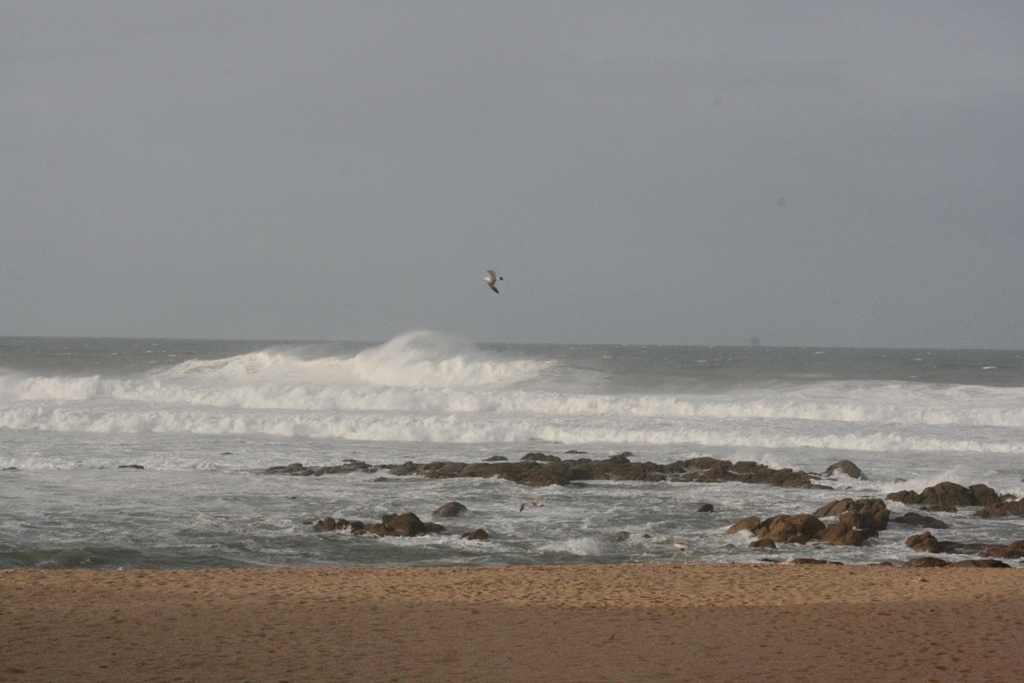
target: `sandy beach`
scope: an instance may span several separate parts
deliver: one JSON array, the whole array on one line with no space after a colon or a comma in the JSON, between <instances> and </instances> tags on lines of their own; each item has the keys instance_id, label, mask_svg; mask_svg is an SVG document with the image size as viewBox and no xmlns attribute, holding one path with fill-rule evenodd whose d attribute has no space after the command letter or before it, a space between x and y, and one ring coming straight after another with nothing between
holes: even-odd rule
<instances>
[{"instance_id":1,"label":"sandy beach","mask_svg":"<svg viewBox=\"0 0 1024 683\"><path fill-rule=\"evenodd\" d=\"M0 572L0 681L633 681L824 681L1011 681L1024 676L1024 574L1020 570L963 568L920 569L876 566L627 564L613 565L459 568L313 568L156 571L14 570Z\"/></svg>"}]
</instances>

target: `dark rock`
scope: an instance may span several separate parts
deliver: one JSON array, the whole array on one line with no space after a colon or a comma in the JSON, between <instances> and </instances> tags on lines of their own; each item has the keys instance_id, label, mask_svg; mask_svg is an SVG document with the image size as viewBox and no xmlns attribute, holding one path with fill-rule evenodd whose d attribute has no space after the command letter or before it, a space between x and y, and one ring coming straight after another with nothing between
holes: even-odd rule
<instances>
[{"instance_id":1,"label":"dark rock","mask_svg":"<svg viewBox=\"0 0 1024 683\"><path fill-rule=\"evenodd\" d=\"M496 477L531 486L567 485L572 482L592 480L611 480L660 482L671 476L674 481L716 482L731 481L789 487L812 488L830 488L818 484L812 475L787 469L775 470L757 463L745 461L733 463L708 457L695 458L664 465L651 462L634 462L632 453L624 452L603 460L593 460L589 458L564 459L542 453L527 453L520 461L510 462L498 455L478 463L446 462L441 461L422 464L411 462L393 465L373 466L354 460L347 460L341 465L310 468L299 463L268 468L266 474L288 474L298 476L340 474L356 471L374 472L385 468L394 477L413 475L429 478L474 477Z\"/></svg>"},{"instance_id":2,"label":"dark rock","mask_svg":"<svg viewBox=\"0 0 1024 683\"><path fill-rule=\"evenodd\" d=\"M939 542L931 533L927 531L921 534L908 537L905 542L907 546L918 552L932 553L939 552Z\"/></svg>"},{"instance_id":3,"label":"dark rock","mask_svg":"<svg viewBox=\"0 0 1024 683\"><path fill-rule=\"evenodd\" d=\"M697 510L697 512L702 513L710 513L714 512L714 508L713 504L705 503L700 506Z\"/></svg>"},{"instance_id":4,"label":"dark rock","mask_svg":"<svg viewBox=\"0 0 1024 683\"><path fill-rule=\"evenodd\" d=\"M922 506L920 510L934 512L955 513L959 510L956 506L944 504L936 504L934 505L930 505Z\"/></svg>"},{"instance_id":5,"label":"dark rock","mask_svg":"<svg viewBox=\"0 0 1024 683\"><path fill-rule=\"evenodd\" d=\"M1016 500L1018 501L995 502L985 505L985 507L975 512L973 516L984 518L988 518L1010 516L1024 516L1024 500Z\"/></svg>"},{"instance_id":6,"label":"dark rock","mask_svg":"<svg viewBox=\"0 0 1024 683\"><path fill-rule=\"evenodd\" d=\"M972 560L968 559L951 563L949 566L958 567L970 567L993 568L1011 568L1011 566L999 560L991 559Z\"/></svg>"},{"instance_id":7,"label":"dark rock","mask_svg":"<svg viewBox=\"0 0 1024 683\"><path fill-rule=\"evenodd\" d=\"M311 469L307 468L301 463L294 463L284 466L276 466L265 469L263 474L286 474L294 476L308 476L313 473Z\"/></svg>"},{"instance_id":8,"label":"dark rock","mask_svg":"<svg viewBox=\"0 0 1024 683\"><path fill-rule=\"evenodd\" d=\"M913 558L907 561L903 566L908 567L924 567L928 568L935 567L942 567L947 566L948 563L940 558L929 556L922 556Z\"/></svg>"},{"instance_id":9,"label":"dark rock","mask_svg":"<svg viewBox=\"0 0 1024 683\"><path fill-rule=\"evenodd\" d=\"M899 517L893 518L890 521L901 524L929 528L944 529L948 529L948 524L936 518L924 515L914 512L909 512Z\"/></svg>"},{"instance_id":10,"label":"dark rock","mask_svg":"<svg viewBox=\"0 0 1024 683\"><path fill-rule=\"evenodd\" d=\"M313 527L315 531L319 532L326 531L333 531L337 528L336 520L329 516L316 522Z\"/></svg>"},{"instance_id":11,"label":"dark rock","mask_svg":"<svg viewBox=\"0 0 1024 683\"><path fill-rule=\"evenodd\" d=\"M490 538L488 533L482 528L479 528L472 532L462 534L461 537L468 540L478 540L482 541L487 540Z\"/></svg>"},{"instance_id":12,"label":"dark rock","mask_svg":"<svg viewBox=\"0 0 1024 683\"><path fill-rule=\"evenodd\" d=\"M1009 545L994 544L987 547L984 551L980 553L982 557L989 557L1007 559L1019 559L1024 558L1024 540L1014 542Z\"/></svg>"},{"instance_id":13,"label":"dark rock","mask_svg":"<svg viewBox=\"0 0 1024 683\"><path fill-rule=\"evenodd\" d=\"M129 464L127 465L119 465L117 469L127 469L144 470L144 466L137 464Z\"/></svg>"},{"instance_id":14,"label":"dark rock","mask_svg":"<svg viewBox=\"0 0 1024 683\"><path fill-rule=\"evenodd\" d=\"M821 531L825 529L825 525L814 515L806 514L796 515L777 515L762 522L752 529L752 533L759 538L768 538L778 543L805 543L813 539Z\"/></svg>"},{"instance_id":15,"label":"dark rock","mask_svg":"<svg viewBox=\"0 0 1024 683\"><path fill-rule=\"evenodd\" d=\"M625 531L621 531L612 538L612 542L617 543L627 542L630 537L629 532Z\"/></svg>"},{"instance_id":16,"label":"dark rock","mask_svg":"<svg viewBox=\"0 0 1024 683\"><path fill-rule=\"evenodd\" d=\"M543 462L557 462L561 460L558 456L550 455L538 452L532 452L525 455L520 459L524 461Z\"/></svg>"},{"instance_id":17,"label":"dark rock","mask_svg":"<svg viewBox=\"0 0 1024 683\"><path fill-rule=\"evenodd\" d=\"M764 539L759 539L748 544L748 547L758 549L773 549L777 547L775 542L769 538L762 538Z\"/></svg>"},{"instance_id":18,"label":"dark rock","mask_svg":"<svg viewBox=\"0 0 1024 683\"><path fill-rule=\"evenodd\" d=\"M842 460L829 466L825 472L825 477L834 477L837 473L841 473L851 478L861 480L865 480L866 478L858 466L849 460Z\"/></svg>"},{"instance_id":19,"label":"dark rock","mask_svg":"<svg viewBox=\"0 0 1024 683\"><path fill-rule=\"evenodd\" d=\"M920 494L910 491L902 491L889 494L886 499L913 505L940 506L941 511L959 506L985 506L1000 501L1001 497L993 489L983 484L978 484L967 487L948 481L923 489Z\"/></svg>"},{"instance_id":20,"label":"dark rock","mask_svg":"<svg viewBox=\"0 0 1024 683\"><path fill-rule=\"evenodd\" d=\"M509 459L507 457L499 455L495 455L484 459L484 462L505 462Z\"/></svg>"},{"instance_id":21,"label":"dark rock","mask_svg":"<svg viewBox=\"0 0 1024 683\"><path fill-rule=\"evenodd\" d=\"M789 563L794 564L821 565L841 565L844 563L813 558L796 558Z\"/></svg>"},{"instance_id":22,"label":"dark rock","mask_svg":"<svg viewBox=\"0 0 1024 683\"><path fill-rule=\"evenodd\" d=\"M588 454L586 453L588 452L571 449L567 451L566 450L564 454L569 455L581 455Z\"/></svg>"},{"instance_id":23,"label":"dark rock","mask_svg":"<svg viewBox=\"0 0 1024 683\"><path fill-rule=\"evenodd\" d=\"M407 537L423 535L438 531L443 531L444 527L431 523L424 523L412 511L400 515L394 514L383 515L381 524L375 524L368 528L369 532L376 535L389 536L403 536Z\"/></svg>"},{"instance_id":24,"label":"dark rock","mask_svg":"<svg viewBox=\"0 0 1024 683\"><path fill-rule=\"evenodd\" d=\"M433 512L433 516L438 517L456 517L467 511L469 509L462 504L457 502L449 502L440 507Z\"/></svg>"},{"instance_id":25,"label":"dark rock","mask_svg":"<svg viewBox=\"0 0 1024 683\"><path fill-rule=\"evenodd\" d=\"M751 531L759 525L761 521L759 517L751 516L742 519L735 523L726 530L726 535L737 533L741 531Z\"/></svg>"},{"instance_id":26,"label":"dark rock","mask_svg":"<svg viewBox=\"0 0 1024 683\"><path fill-rule=\"evenodd\" d=\"M830 525L816 534L815 538L831 545L860 546L864 543L867 537L866 533L844 522L838 522Z\"/></svg>"},{"instance_id":27,"label":"dark rock","mask_svg":"<svg viewBox=\"0 0 1024 683\"><path fill-rule=\"evenodd\" d=\"M845 521L850 526L854 528L874 532L885 530L888 524L890 513L882 499L875 498L855 500L848 498L829 503L815 511L814 515L818 518L836 516L853 515Z\"/></svg>"}]
</instances>

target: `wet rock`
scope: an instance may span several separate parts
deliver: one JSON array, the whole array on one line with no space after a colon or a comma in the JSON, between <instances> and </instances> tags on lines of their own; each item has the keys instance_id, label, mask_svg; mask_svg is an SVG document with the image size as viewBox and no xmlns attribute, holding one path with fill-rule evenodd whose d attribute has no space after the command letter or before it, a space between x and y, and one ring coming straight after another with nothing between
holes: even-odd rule
<instances>
[{"instance_id":1,"label":"wet rock","mask_svg":"<svg viewBox=\"0 0 1024 683\"><path fill-rule=\"evenodd\" d=\"M742 519L732 525L726 530L725 534L728 535L744 531L753 531L761 522L760 518L755 516L751 516Z\"/></svg>"},{"instance_id":2,"label":"wet rock","mask_svg":"<svg viewBox=\"0 0 1024 683\"><path fill-rule=\"evenodd\" d=\"M338 519L336 520L332 517L329 516L317 521L313 526L314 531L320 532L331 531L342 531L351 527L357 524L362 526L362 522L350 522L345 519Z\"/></svg>"},{"instance_id":3,"label":"wet rock","mask_svg":"<svg viewBox=\"0 0 1024 683\"><path fill-rule=\"evenodd\" d=\"M369 526L367 531L372 534L382 536L397 536L408 537L424 535L445 530L443 526L436 524L423 522L412 511L401 514L390 514L382 516L382 523Z\"/></svg>"},{"instance_id":4,"label":"wet rock","mask_svg":"<svg viewBox=\"0 0 1024 683\"><path fill-rule=\"evenodd\" d=\"M951 563L949 566L956 567L969 567L992 568L1011 568L1011 565L995 559L978 559L974 560L968 559Z\"/></svg>"},{"instance_id":5,"label":"wet rock","mask_svg":"<svg viewBox=\"0 0 1024 683\"><path fill-rule=\"evenodd\" d=\"M144 466L137 464L129 464L127 465L119 465L117 469L124 469L145 470Z\"/></svg>"},{"instance_id":6,"label":"wet rock","mask_svg":"<svg viewBox=\"0 0 1024 683\"><path fill-rule=\"evenodd\" d=\"M479 528L471 532L465 533L461 535L462 538L468 540L478 540L482 541L489 540L489 535L483 528Z\"/></svg>"},{"instance_id":7,"label":"wet rock","mask_svg":"<svg viewBox=\"0 0 1024 683\"><path fill-rule=\"evenodd\" d=\"M977 555L983 557L998 557L1010 559L1018 559L1024 557L1024 541L1016 541L1009 545L978 543L959 543L951 541L941 541L935 538L931 533L926 531L922 534L909 537L906 541L906 545L919 552L968 554Z\"/></svg>"},{"instance_id":8,"label":"wet rock","mask_svg":"<svg viewBox=\"0 0 1024 683\"><path fill-rule=\"evenodd\" d=\"M468 508L461 503L452 501L441 506L432 513L434 517L456 517L469 510Z\"/></svg>"},{"instance_id":9,"label":"wet rock","mask_svg":"<svg viewBox=\"0 0 1024 683\"><path fill-rule=\"evenodd\" d=\"M671 477L673 481L715 482L730 481L788 487L811 488L830 488L820 484L808 473L789 469L777 470L749 461L733 463L708 457L700 457L665 465L649 462L634 462L632 453L624 452L603 460L595 460L588 458L565 459L541 453L527 453L520 461L510 462L497 455L479 463L445 462L441 461L422 464L411 462L393 465L373 466L350 459L345 464L312 468L299 463L268 468L264 473L300 476L342 474L355 471L374 472L386 468L395 477L413 475L430 478L473 477L496 477L531 486L567 485L571 483L592 480L610 480L660 482Z\"/></svg>"},{"instance_id":10,"label":"wet rock","mask_svg":"<svg viewBox=\"0 0 1024 683\"><path fill-rule=\"evenodd\" d=\"M1017 500L1015 501L996 502L988 504L983 508L975 512L973 516L984 518L990 518L1010 516L1024 516L1024 500Z\"/></svg>"},{"instance_id":11,"label":"wet rock","mask_svg":"<svg viewBox=\"0 0 1024 683\"><path fill-rule=\"evenodd\" d=\"M917 552L928 553L944 552L940 550L940 543L931 533L927 531L921 534L908 537L905 542L906 545Z\"/></svg>"},{"instance_id":12,"label":"wet rock","mask_svg":"<svg viewBox=\"0 0 1024 683\"><path fill-rule=\"evenodd\" d=\"M829 466L825 472L825 476L830 478L835 477L838 472L854 479L863 480L866 479L859 467L850 460L842 460Z\"/></svg>"},{"instance_id":13,"label":"wet rock","mask_svg":"<svg viewBox=\"0 0 1024 683\"><path fill-rule=\"evenodd\" d=\"M901 491L888 494L885 499L912 505L938 506L945 509L961 506L984 506L1001 501L1001 497L991 488L983 484L976 484L969 487L946 481L931 487L927 487L919 493L912 491Z\"/></svg>"},{"instance_id":14,"label":"wet rock","mask_svg":"<svg viewBox=\"0 0 1024 683\"><path fill-rule=\"evenodd\" d=\"M337 528L336 520L332 517L329 516L316 522L313 527L314 531L320 532L329 531L333 531Z\"/></svg>"},{"instance_id":15,"label":"wet rock","mask_svg":"<svg viewBox=\"0 0 1024 683\"><path fill-rule=\"evenodd\" d=\"M525 461L542 462L557 462L562 459L557 456L536 452L531 452L522 456L521 460Z\"/></svg>"},{"instance_id":16,"label":"wet rock","mask_svg":"<svg viewBox=\"0 0 1024 683\"><path fill-rule=\"evenodd\" d=\"M875 498L855 500L848 498L828 503L815 511L814 515L819 518L846 515L845 523L853 528L874 532L885 530L888 524L890 513L882 499Z\"/></svg>"},{"instance_id":17,"label":"wet rock","mask_svg":"<svg viewBox=\"0 0 1024 683\"><path fill-rule=\"evenodd\" d=\"M504 462L509 461L507 457L499 455L495 455L484 459L484 462Z\"/></svg>"},{"instance_id":18,"label":"wet rock","mask_svg":"<svg viewBox=\"0 0 1024 683\"><path fill-rule=\"evenodd\" d=\"M816 534L815 538L831 545L837 546L841 545L846 546L861 546L869 536L866 532L854 527L848 522L838 522L828 526ZM849 515L853 513L845 513Z\"/></svg>"},{"instance_id":19,"label":"wet rock","mask_svg":"<svg viewBox=\"0 0 1024 683\"><path fill-rule=\"evenodd\" d=\"M630 536L629 532L626 531L622 531L617 534L611 539L613 543L620 543L625 542L629 540Z\"/></svg>"},{"instance_id":20,"label":"wet rock","mask_svg":"<svg viewBox=\"0 0 1024 683\"><path fill-rule=\"evenodd\" d=\"M928 568L935 567L942 567L947 566L948 563L943 559L931 556L923 556L913 558L907 561L903 566L908 567L924 567Z\"/></svg>"},{"instance_id":21,"label":"wet rock","mask_svg":"<svg viewBox=\"0 0 1024 683\"><path fill-rule=\"evenodd\" d=\"M936 518L914 512L909 512L898 517L890 519L892 522L911 526L915 526L927 528L948 529L948 524Z\"/></svg>"},{"instance_id":22,"label":"wet rock","mask_svg":"<svg viewBox=\"0 0 1024 683\"><path fill-rule=\"evenodd\" d=\"M937 504L935 505L930 505L922 506L920 509L924 511L933 512L954 513L958 512L958 507L951 505L943 505Z\"/></svg>"},{"instance_id":23,"label":"wet rock","mask_svg":"<svg viewBox=\"0 0 1024 683\"><path fill-rule=\"evenodd\" d=\"M842 562L811 558L796 558L789 563L791 564L823 565L842 565Z\"/></svg>"},{"instance_id":24,"label":"wet rock","mask_svg":"<svg viewBox=\"0 0 1024 683\"><path fill-rule=\"evenodd\" d=\"M764 539L759 539L748 544L748 548L761 549L774 549L777 547L775 542L769 538L762 538Z\"/></svg>"},{"instance_id":25,"label":"wet rock","mask_svg":"<svg viewBox=\"0 0 1024 683\"><path fill-rule=\"evenodd\" d=\"M987 549L980 553L982 557L987 557L1007 559L1019 559L1024 558L1024 540L1020 541L1016 541L1008 545L996 544L988 546Z\"/></svg>"},{"instance_id":26,"label":"wet rock","mask_svg":"<svg viewBox=\"0 0 1024 683\"><path fill-rule=\"evenodd\" d=\"M714 508L713 504L705 503L700 506L697 510L698 513L710 513L714 512Z\"/></svg>"},{"instance_id":27,"label":"wet rock","mask_svg":"<svg viewBox=\"0 0 1024 683\"><path fill-rule=\"evenodd\" d=\"M302 475L307 473L307 468L301 463L293 463L285 466L273 466L264 470L263 474L277 474ZM312 474L312 472L308 470L308 474Z\"/></svg>"},{"instance_id":28,"label":"wet rock","mask_svg":"<svg viewBox=\"0 0 1024 683\"><path fill-rule=\"evenodd\" d=\"M763 521L752 529L752 533L760 539L768 538L777 543L794 543L803 544L815 538L817 534L825 529L825 525L815 515L805 514L795 515L777 515Z\"/></svg>"}]
</instances>

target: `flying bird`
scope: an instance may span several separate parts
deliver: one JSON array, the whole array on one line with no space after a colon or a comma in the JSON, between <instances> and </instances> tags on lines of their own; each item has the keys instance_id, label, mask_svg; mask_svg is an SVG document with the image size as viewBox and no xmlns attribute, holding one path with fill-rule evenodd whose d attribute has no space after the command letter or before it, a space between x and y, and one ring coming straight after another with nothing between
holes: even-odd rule
<instances>
[{"instance_id":1,"label":"flying bird","mask_svg":"<svg viewBox=\"0 0 1024 683\"><path fill-rule=\"evenodd\" d=\"M500 293L496 286L496 282L499 280L503 280L503 277L498 277L493 269L486 272L489 274L484 279L487 284L495 293Z\"/></svg>"}]
</instances>

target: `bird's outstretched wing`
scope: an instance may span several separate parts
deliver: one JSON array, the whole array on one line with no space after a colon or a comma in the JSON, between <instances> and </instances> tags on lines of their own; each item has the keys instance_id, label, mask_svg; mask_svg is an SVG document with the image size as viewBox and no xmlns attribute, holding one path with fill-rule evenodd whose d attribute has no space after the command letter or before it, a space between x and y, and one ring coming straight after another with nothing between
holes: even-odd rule
<instances>
[{"instance_id":1,"label":"bird's outstretched wing","mask_svg":"<svg viewBox=\"0 0 1024 683\"><path fill-rule=\"evenodd\" d=\"M499 278L494 270L489 270L486 278L484 278L490 289L494 291L495 293L499 293L499 291L495 285Z\"/></svg>"}]
</instances>

